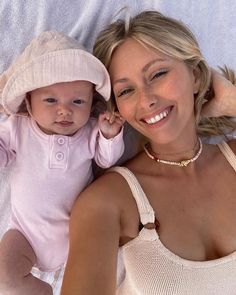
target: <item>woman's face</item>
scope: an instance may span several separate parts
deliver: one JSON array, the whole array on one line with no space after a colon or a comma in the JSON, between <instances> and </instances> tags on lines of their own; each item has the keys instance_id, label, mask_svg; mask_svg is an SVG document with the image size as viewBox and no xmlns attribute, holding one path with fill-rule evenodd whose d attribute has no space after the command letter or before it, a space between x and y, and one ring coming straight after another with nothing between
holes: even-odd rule
<instances>
[{"instance_id":1,"label":"woman's face","mask_svg":"<svg viewBox=\"0 0 236 295\"><path fill-rule=\"evenodd\" d=\"M194 93L198 93L199 82L197 77L197 71L187 66L185 63L172 58L164 54L146 47L132 39L128 39L121 45L117 48L112 57L109 70L117 106L124 119L136 129L151 140L161 144L165 144L174 140L183 135L186 136L195 129L194 104Z\"/></svg>"}]
</instances>

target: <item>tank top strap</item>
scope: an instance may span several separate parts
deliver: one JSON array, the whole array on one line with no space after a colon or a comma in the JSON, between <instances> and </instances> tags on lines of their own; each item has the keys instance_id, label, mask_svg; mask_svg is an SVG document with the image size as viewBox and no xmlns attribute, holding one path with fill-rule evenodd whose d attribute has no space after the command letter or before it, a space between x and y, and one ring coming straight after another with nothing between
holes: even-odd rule
<instances>
[{"instance_id":1,"label":"tank top strap","mask_svg":"<svg viewBox=\"0 0 236 295\"><path fill-rule=\"evenodd\" d=\"M143 226L149 223L155 223L155 215L154 211L149 202L142 188L134 174L127 168L126 167L122 167L116 166L117 167L113 167L108 171L113 171L118 173L124 177L128 184L130 188L137 205L140 217L140 220Z\"/></svg>"},{"instance_id":2,"label":"tank top strap","mask_svg":"<svg viewBox=\"0 0 236 295\"><path fill-rule=\"evenodd\" d=\"M218 146L221 151L225 157L228 161L235 171L236 171L236 156L228 144L224 141L223 141L219 143L218 142Z\"/></svg>"}]
</instances>

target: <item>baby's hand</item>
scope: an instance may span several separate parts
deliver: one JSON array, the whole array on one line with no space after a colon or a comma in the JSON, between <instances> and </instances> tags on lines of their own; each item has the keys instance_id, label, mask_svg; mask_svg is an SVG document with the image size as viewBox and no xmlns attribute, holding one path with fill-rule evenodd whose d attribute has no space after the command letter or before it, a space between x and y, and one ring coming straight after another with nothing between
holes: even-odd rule
<instances>
[{"instance_id":1,"label":"baby's hand","mask_svg":"<svg viewBox=\"0 0 236 295\"><path fill-rule=\"evenodd\" d=\"M109 139L114 137L120 132L121 128L124 123L124 120L117 111L112 113L108 111L106 111L106 112L99 115L98 121L98 125L100 130L105 138Z\"/></svg>"}]
</instances>

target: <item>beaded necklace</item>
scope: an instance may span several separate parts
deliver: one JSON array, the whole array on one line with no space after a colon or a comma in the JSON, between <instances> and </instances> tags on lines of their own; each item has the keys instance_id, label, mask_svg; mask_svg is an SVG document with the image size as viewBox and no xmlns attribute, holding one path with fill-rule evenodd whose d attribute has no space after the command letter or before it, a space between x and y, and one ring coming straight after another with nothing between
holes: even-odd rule
<instances>
[{"instance_id":1,"label":"beaded necklace","mask_svg":"<svg viewBox=\"0 0 236 295\"><path fill-rule=\"evenodd\" d=\"M195 156L193 158L182 160L178 162L175 161L163 160L157 157L152 150L149 143L148 145L148 143L144 145L144 150L148 157L155 161L159 163L170 165L173 165L181 167L185 167L189 165L191 163L197 160L200 155L202 151L202 143L200 138L198 138L199 145L199 149Z\"/></svg>"}]
</instances>

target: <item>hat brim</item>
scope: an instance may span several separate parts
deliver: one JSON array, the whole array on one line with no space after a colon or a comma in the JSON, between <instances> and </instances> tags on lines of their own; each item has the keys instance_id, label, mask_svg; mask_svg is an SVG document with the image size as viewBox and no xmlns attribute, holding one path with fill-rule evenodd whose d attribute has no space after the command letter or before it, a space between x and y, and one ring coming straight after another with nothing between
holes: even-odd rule
<instances>
[{"instance_id":1,"label":"hat brim","mask_svg":"<svg viewBox=\"0 0 236 295\"><path fill-rule=\"evenodd\" d=\"M80 80L88 81L94 84L97 92L107 101L109 100L111 92L110 80L109 75L104 65L96 58L92 54L80 49L67 49L48 53L38 57L30 62L23 65L14 72L7 81L2 93L2 104L8 113L17 113L18 109L25 97L26 93L35 89L58 83L75 81Z\"/></svg>"}]
</instances>

